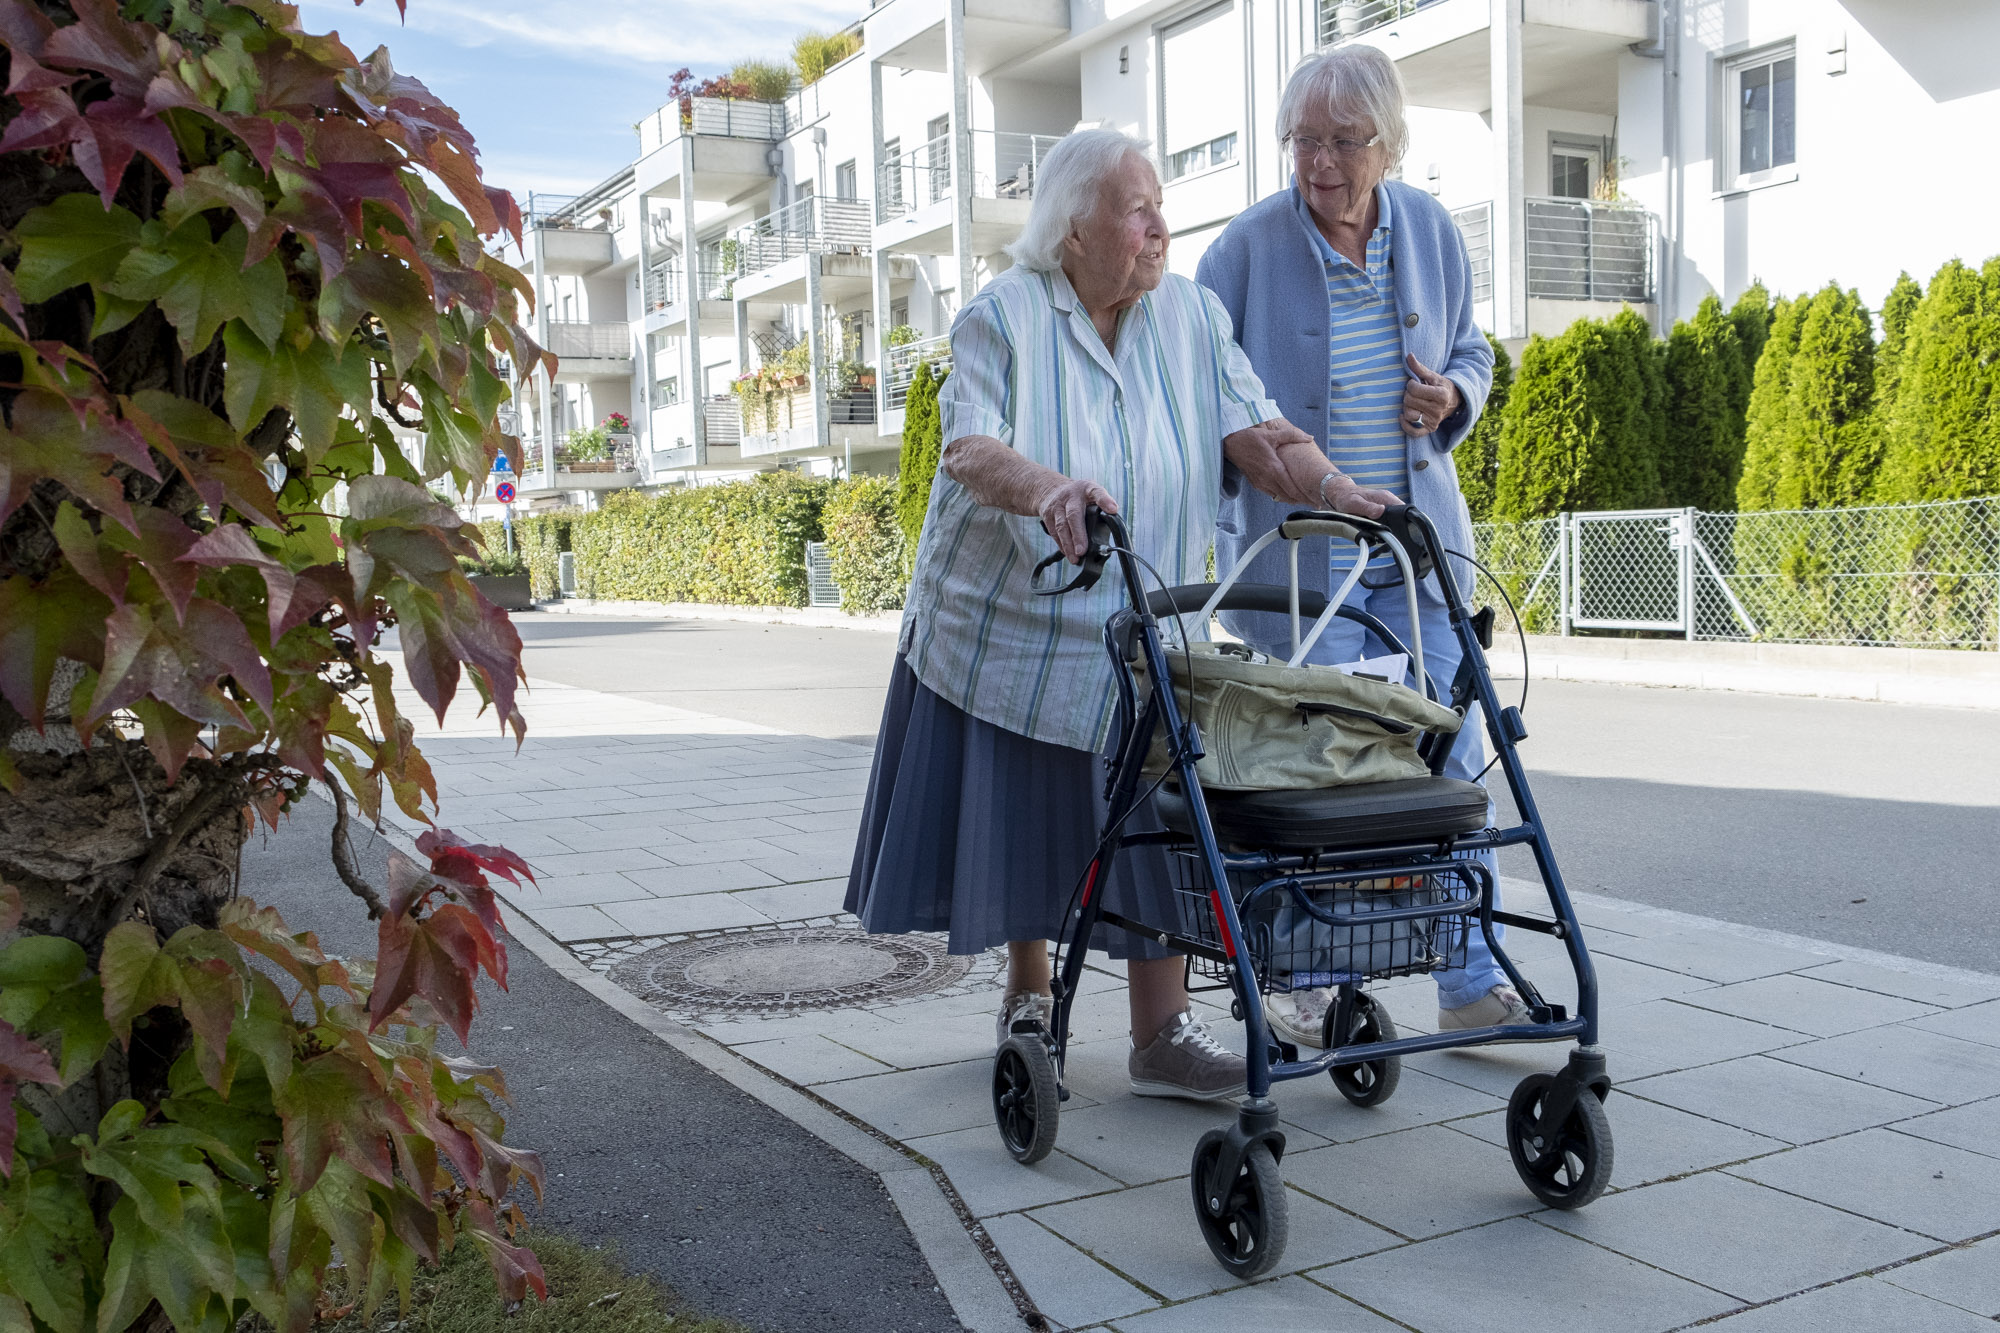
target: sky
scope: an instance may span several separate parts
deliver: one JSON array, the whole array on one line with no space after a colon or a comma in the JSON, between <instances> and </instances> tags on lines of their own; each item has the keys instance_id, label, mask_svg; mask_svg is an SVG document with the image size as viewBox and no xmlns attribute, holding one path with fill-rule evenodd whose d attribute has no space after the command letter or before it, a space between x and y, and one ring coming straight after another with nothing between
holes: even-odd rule
<instances>
[{"instance_id":1,"label":"sky","mask_svg":"<svg viewBox=\"0 0 2000 1333\"><path fill-rule=\"evenodd\" d=\"M337 31L358 57L387 44L397 71L417 77L459 113L479 144L486 178L525 199L529 191L577 194L629 164L638 154L633 125L664 103L670 75L684 65L700 76L722 71L744 57L788 60L793 37L804 28L833 32L865 13L866 0L408 0L408 20L399 20L394 0L302 0L301 21L309 32Z\"/></svg>"}]
</instances>

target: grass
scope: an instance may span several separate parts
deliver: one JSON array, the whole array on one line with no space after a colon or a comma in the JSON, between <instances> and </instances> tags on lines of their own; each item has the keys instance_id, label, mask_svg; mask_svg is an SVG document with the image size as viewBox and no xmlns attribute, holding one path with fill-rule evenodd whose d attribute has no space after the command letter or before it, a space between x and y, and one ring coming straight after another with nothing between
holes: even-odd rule
<instances>
[{"instance_id":1,"label":"grass","mask_svg":"<svg viewBox=\"0 0 2000 1333\"><path fill-rule=\"evenodd\" d=\"M503 1329L511 1333L737 1333L750 1333L743 1325L678 1309L675 1296L651 1278L625 1269L614 1251L600 1250L548 1231L529 1234L526 1242L540 1260L547 1278L549 1299L540 1303L532 1296L511 1316L504 1310L484 1255L471 1240L462 1240L439 1267L421 1267L413 1283L412 1308L406 1313L392 1295L371 1319L363 1319L358 1310L325 1327L332 1333L486 1333Z\"/></svg>"}]
</instances>

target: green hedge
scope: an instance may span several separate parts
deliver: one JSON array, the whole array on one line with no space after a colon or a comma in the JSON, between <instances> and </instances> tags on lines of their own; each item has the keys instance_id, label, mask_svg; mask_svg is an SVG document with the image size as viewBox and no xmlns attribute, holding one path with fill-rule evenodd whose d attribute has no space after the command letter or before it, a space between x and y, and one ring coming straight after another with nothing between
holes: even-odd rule
<instances>
[{"instance_id":1,"label":"green hedge","mask_svg":"<svg viewBox=\"0 0 2000 1333\"><path fill-rule=\"evenodd\" d=\"M626 491L606 497L603 509L577 517L571 531L579 595L596 599L799 606L808 601L803 547L820 535L821 513L833 483L790 472L771 472L740 482L675 490L649 497Z\"/></svg>"},{"instance_id":2,"label":"green hedge","mask_svg":"<svg viewBox=\"0 0 2000 1333\"><path fill-rule=\"evenodd\" d=\"M570 549L570 527L575 515L564 513L516 517L514 521L514 547L526 565L530 577L532 596L539 600L553 599L559 594L559 553ZM488 552L498 552L506 550L503 524L497 520L484 520L479 524Z\"/></svg>"},{"instance_id":3,"label":"green hedge","mask_svg":"<svg viewBox=\"0 0 2000 1333\"><path fill-rule=\"evenodd\" d=\"M1503 345L1489 334L1488 341L1494 355L1492 383L1482 414L1453 455L1459 483L1474 521L1485 521L1492 517L1498 476L1500 432L1514 376L1512 360Z\"/></svg>"},{"instance_id":4,"label":"green hedge","mask_svg":"<svg viewBox=\"0 0 2000 1333\"><path fill-rule=\"evenodd\" d=\"M838 484L826 504L821 521L834 581L841 590L844 609L854 614L900 608L907 588L905 539L897 514L898 479L891 477L861 476Z\"/></svg>"}]
</instances>

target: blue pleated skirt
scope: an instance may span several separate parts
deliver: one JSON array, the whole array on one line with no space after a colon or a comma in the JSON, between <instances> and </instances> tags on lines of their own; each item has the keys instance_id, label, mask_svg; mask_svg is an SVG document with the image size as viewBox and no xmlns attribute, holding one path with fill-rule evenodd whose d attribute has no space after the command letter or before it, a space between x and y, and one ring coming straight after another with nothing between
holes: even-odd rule
<instances>
[{"instance_id":1,"label":"blue pleated skirt","mask_svg":"<svg viewBox=\"0 0 2000 1333\"><path fill-rule=\"evenodd\" d=\"M950 953L971 955L1007 942L1057 938L1080 880L1095 850L1105 809L1102 756L1032 739L973 717L921 684L900 654L893 668L845 902L870 933L948 932ZM1178 926L1167 854L1157 844L1120 851L1103 902L1106 909L1149 924ZM1090 944L1116 958L1162 958L1171 954L1150 940L1100 925ZM1160 828L1150 808L1134 814L1125 831Z\"/></svg>"}]
</instances>

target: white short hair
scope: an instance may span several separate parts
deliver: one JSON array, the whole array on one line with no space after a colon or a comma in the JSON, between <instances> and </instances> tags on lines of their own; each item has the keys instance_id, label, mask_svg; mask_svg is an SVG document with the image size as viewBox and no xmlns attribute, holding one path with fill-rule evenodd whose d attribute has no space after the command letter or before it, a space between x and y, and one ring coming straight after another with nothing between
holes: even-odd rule
<instances>
[{"instance_id":1,"label":"white short hair","mask_svg":"<svg viewBox=\"0 0 2000 1333\"><path fill-rule=\"evenodd\" d=\"M1295 69L1284 89L1278 111L1278 135L1281 141L1291 138L1315 112L1324 112L1336 124L1372 124L1392 170L1401 161L1408 147L1409 133L1404 111L1406 97L1404 85L1393 60L1379 48L1351 41L1304 58Z\"/></svg>"},{"instance_id":2,"label":"white short hair","mask_svg":"<svg viewBox=\"0 0 2000 1333\"><path fill-rule=\"evenodd\" d=\"M1032 272L1048 272L1061 268L1064 242L1080 220L1087 218L1100 204L1103 185L1129 155L1151 163L1146 143L1116 130L1102 128L1076 131L1062 138L1041 161L1036 173L1029 217L1017 239L1005 249L1014 263Z\"/></svg>"}]
</instances>

